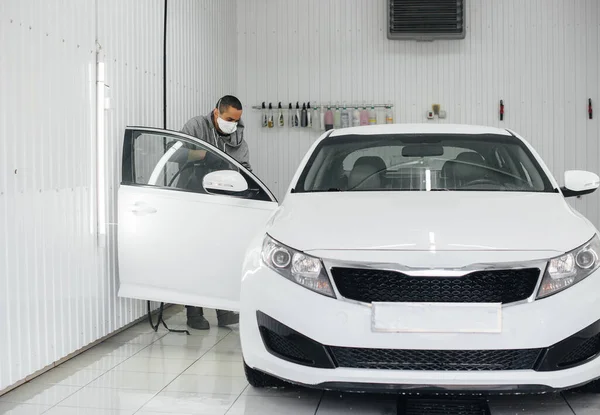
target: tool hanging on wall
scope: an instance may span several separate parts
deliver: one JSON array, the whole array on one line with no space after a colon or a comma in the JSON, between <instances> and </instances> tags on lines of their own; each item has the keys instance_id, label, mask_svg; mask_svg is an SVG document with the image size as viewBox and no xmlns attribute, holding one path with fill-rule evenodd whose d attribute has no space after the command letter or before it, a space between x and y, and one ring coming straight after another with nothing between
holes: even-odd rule
<instances>
[{"instance_id":1,"label":"tool hanging on wall","mask_svg":"<svg viewBox=\"0 0 600 415\"><path fill-rule=\"evenodd\" d=\"M268 128L273 128L274 126L274 116L273 112L272 105L273 104L269 103L268 122Z\"/></svg>"},{"instance_id":2,"label":"tool hanging on wall","mask_svg":"<svg viewBox=\"0 0 600 415\"><path fill-rule=\"evenodd\" d=\"M262 127L267 127L268 122L266 110L265 102L262 102L262 109L261 113L262 117Z\"/></svg>"},{"instance_id":3,"label":"tool hanging on wall","mask_svg":"<svg viewBox=\"0 0 600 415\"><path fill-rule=\"evenodd\" d=\"M283 114L282 105L280 101L278 104L278 123L279 127L283 127L285 123L284 120L284 116Z\"/></svg>"},{"instance_id":4,"label":"tool hanging on wall","mask_svg":"<svg viewBox=\"0 0 600 415\"><path fill-rule=\"evenodd\" d=\"M500 120L502 121L504 117L504 105L503 100L500 100L500 104L499 115Z\"/></svg>"},{"instance_id":5,"label":"tool hanging on wall","mask_svg":"<svg viewBox=\"0 0 600 415\"><path fill-rule=\"evenodd\" d=\"M593 118L593 114L592 101L590 97L588 100L588 115L589 119L591 119Z\"/></svg>"}]
</instances>

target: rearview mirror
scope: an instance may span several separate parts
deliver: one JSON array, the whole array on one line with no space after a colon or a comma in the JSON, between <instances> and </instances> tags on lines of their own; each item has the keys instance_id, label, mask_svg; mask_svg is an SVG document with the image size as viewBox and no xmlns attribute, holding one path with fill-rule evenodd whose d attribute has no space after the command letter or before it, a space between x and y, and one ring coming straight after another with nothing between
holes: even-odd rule
<instances>
[{"instance_id":1,"label":"rearview mirror","mask_svg":"<svg viewBox=\"0 0 600 415\"><path fill-rule=\"evenodd\" d=\"M575 170L566 171L564 175L565 186L561 188L562 192L565 197L573 197L580 196L592 193L600 186L600 179L597 174L585 171Z\"/></svg>"},{"instance_id":2,"label":"rearview mirror","mask_svg":"<svg viewBox=\"0 0 600 415\"><path fill-rule=\"evenodd\" d=\"M435 157L442 156L444 153L443 147L438 144L411 144L403 147L402 152L402 157Z\"/></svg>"},{"instance_id":3,"label":"rearview mirror","mask_svg":"<svg viewBox=\"0 0 600 415\"><path fill-rule=\"evenodd\" d=\"M243 192L248 190L248 185L245 179L238 171L232 170L219 170L207 174L203 179L203 187L208 193L221 194L234 194Z\"/></svg>"}]
</instances>

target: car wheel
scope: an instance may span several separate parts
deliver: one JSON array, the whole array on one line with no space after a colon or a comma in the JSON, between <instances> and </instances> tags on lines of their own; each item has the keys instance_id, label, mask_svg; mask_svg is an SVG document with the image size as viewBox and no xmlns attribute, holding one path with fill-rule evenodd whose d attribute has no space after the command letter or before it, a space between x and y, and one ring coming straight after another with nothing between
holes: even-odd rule
<instances>
[{"instance_id":1,"label":"car wheel","mask_svg":"<svg viewBox=\"0 0 600 415\"><path fill-rule=\"evenodd\" d=\"M269 388L282 387L287 386L287 383L277 378L257 370L250 368L244 361L244 365L245 375L247 380L250 385L257 388Z\"/></svg>"}]
</instances>

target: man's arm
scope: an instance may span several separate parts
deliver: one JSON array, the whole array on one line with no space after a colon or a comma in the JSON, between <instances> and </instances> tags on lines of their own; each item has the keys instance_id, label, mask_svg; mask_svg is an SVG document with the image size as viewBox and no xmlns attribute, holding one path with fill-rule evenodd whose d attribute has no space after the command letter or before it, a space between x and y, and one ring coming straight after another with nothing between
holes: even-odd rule
<instances>
[{"instance_id":1,"label":"man's arm","mask_svg":"<svg viewBox=\"0 0 600 415\"><path fill-rule=\"evenodd\" d=\"M202 128L201 121L201 117L195 117L186 122L181 131L183 133L197 138L206 142L208 142L207 136L208 132ZM191 149L187 151L187 161L203 160L206 156L207 152L205 150L197 149Z\"/></svg>"}]
</instances>

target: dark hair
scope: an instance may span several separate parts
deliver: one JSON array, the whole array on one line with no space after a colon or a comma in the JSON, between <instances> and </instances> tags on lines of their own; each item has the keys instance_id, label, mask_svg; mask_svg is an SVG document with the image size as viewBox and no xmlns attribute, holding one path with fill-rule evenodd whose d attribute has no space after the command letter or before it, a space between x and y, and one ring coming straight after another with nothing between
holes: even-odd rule
<instances>
[{"instance_id":1,"label":"dark hair","mask_svg":"<svg viewBox=\"0 0 600 415\"><path fill-rule=\"evenodd\" d=\"M225 95L217 102L216 109L217 107L220 113L226 112L229 107L232 107L238 110L242 110L242 105L240 101L237 97L230 95Z\"/></svg>"}]
</instances>

